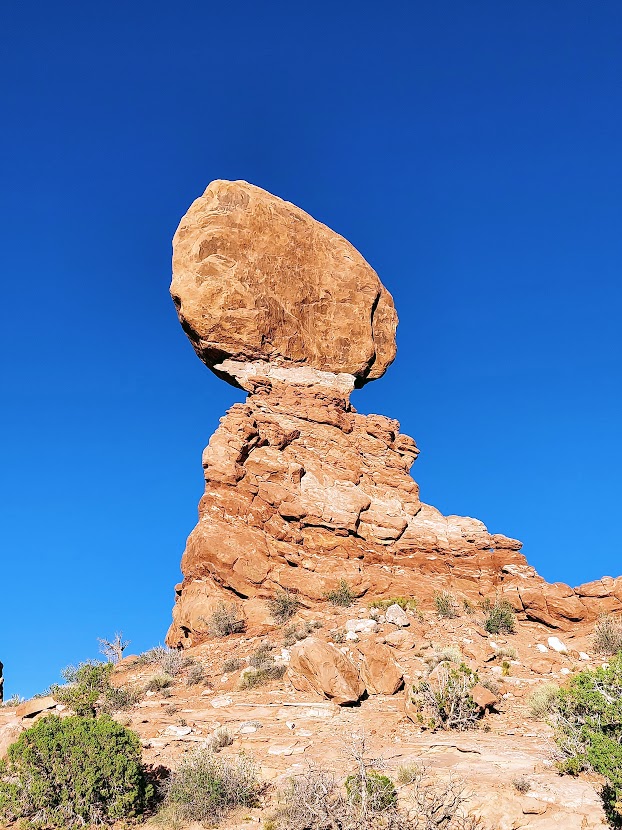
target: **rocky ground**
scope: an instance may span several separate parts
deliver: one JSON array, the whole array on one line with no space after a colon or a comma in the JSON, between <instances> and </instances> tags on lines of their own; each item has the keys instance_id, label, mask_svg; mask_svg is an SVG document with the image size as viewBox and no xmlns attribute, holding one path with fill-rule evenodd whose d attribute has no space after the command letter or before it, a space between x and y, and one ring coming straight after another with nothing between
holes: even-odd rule
<instances>
[{"instance_id":1,"label":"rocky ground","mask_svg":"<svg viewBox=\"0 0 622 830\"><path fill-rule=\"evenodd\" d=\"M345 777L353 768L349 752L353 734L365 735L370 755L384 758L386 773L396 780L400 766L417 763L442 782L451 776L462 781L469 795L468 811L484 818L487 827L502 830L522 828L607 828L598 793L598 779L558 775L551 727L530 715L528 697L542 682L564 683L574 672L603 663L592 652L591 626L565 632L561 638L541 623L519 620L514 634L492 636L483 629L484 613L478 610L450 619L440 617L434 609L408 611L393 625L367 603L356 603L347 609L319 603L313 614L304 610L284 625L269 624L225 637L208 637L202 644L183 652L183 666L165 689L144 692L154 676L162 676L162 666L131 656L120 661L113 676L115 685L141 690L139 703L114 716L140 734L146 763L174 769L185 754L206 743L219 727L225 727L233 740L222 753L246 752L256 760L262 779L268 783L264 806L234 814L224 827L249 827L267 818L287 778L313 764ZM408 716L405 691L421 678L427 677L438 653L448 647L461 650L465 663L478 672L479 680L495 691L499 702L479 721L477 728L466 731L425 730ZM367 688L358 704L339 705L316 689L347 688L350 681L328 658L305 664L300 657L315 645L333 642L333 647L353 665ZM0 708L0 751L37 717L42 707L56 707L54 700L43 697L14 708ZM287 669L284 676L254 688L241 688L250 660L265 643L271 643L270 659ZM391 685L400 685L394 694L368 692L388 677ZM304 634L314 624L311 636L291 645L291 624ZM240 667L226 672L222 666L235 657ZM296 667L306 673L309 682L305 691ZM190 683L199 676L198 663L205 674L198 683ZM400 788L400 797L408 797L408 786Z\"/></svg>"}]
</instances>

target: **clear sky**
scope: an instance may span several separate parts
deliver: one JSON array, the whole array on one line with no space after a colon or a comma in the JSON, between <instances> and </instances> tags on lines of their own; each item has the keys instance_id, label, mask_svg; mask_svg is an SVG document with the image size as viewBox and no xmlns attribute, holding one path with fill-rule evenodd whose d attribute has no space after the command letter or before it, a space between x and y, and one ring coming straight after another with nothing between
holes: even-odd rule
<instances>
[{"instance_id":1,"label":"clear sky","mask_svg":"<svg viewBox=\"0 0 622 830\"><path fill-rule=\"evenodd\" d=\"M478 517L493 531L521 538L527 558L546 578L573 584L620 572L621 434L622 4L617 0L561 0L406 2L171 2L45 3L23 0L2 7L0 171L1 342L1 660L5 663L6 692L29 695L58 680L61 667L97 655L97 639L122 629L137 652L164 640L181 556L202 490L201 452L225 410L243 395L217 379L199 362L181 330L169 294L171 237L186 208L213 178L245 179L299 205L347 237L374 266L394 297L400 317L398 359L383 379L354 394L357 409L396 417L422 450L413 470L425 500L445 512Z\"/></svg>"}]
</instances>

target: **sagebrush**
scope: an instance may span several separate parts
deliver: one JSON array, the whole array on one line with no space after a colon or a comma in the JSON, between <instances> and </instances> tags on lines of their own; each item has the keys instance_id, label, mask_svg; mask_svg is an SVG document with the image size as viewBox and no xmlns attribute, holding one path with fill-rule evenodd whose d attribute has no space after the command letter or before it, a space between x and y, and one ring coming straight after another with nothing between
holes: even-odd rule
<instances>
[{"instance_id":1,"label":"sagebrush","mask_svg":"<svg viewBox=\"0 0 622 830\"><path fill-rule=\"evenodd\" d=\"M226 757L204 748L196 751L182 761L178 769L174 771L166 787L163 809L174 821L208 823L216 823L232 809L240 806L251 807L256 804L261 788L255 764L250 757L242 754L232 757Z\"/></svg>"}]
</instances>

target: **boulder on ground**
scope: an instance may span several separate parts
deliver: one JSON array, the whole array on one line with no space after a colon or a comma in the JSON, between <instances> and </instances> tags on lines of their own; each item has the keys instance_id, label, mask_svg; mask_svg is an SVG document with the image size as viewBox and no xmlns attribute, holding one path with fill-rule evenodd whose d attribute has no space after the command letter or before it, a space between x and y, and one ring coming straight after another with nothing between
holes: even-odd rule
<instances>
[{"instance_id":1,"label":"boulder on ground","mask_svg":"<svg viewBox=\"0 0 622 830\"><path fill-rule=\"evenodd\" d=\"M358 645L358 649L362 656L360 671L362 679L369 694L382 694L391 695L400 689L403 683L403 672L394 659L391 650L388 646L374 642Z\"/></svg>"},{"instance_id":2,"label":"boulder on ground","mask_svg":"<svg viewBox=\"0 0 622 830\"><path fill-rule=\"evenodd\" d=\"M333 645L310 636L291 648L288 676L295 688L305 691L310 688L340 705L357 702L365 692L365 686L354 663Z\"/></svg>"},{"instance_id":3,"label":"boulder on ground","mask_svg":"<svg viewBox=\"0 0 622 830\"><path fill-rule=\"evenodd\" d=\"M51 696L45 696L31 699L19 705L16 709L16 716L22 718L32 717L46 710L52 709L57 705L57 701Z\"/></svg>"},{"instance_id":4,"label":"boulder on ground","mask_svg":"<svg viewBox=\"0 0 622 830\"><path fill-rule=\"evenodd\" d=\"M386 609L385 616L386 622L401 627L406 627L410 625L410 618L399 604L394 603Z\"/></svg>"},{"instance_id":5,"label":"boulder on ground","mask_svg":"<svg viewBox=\"0 0 622 830\"><path fill-rule=\"evenodd\" d=\"M470 694L474 702L481 710L485 710L493 708L499 703L499 699L492 691L480 684L476 684L471 690Z\"/></svg>"}]
</instances>

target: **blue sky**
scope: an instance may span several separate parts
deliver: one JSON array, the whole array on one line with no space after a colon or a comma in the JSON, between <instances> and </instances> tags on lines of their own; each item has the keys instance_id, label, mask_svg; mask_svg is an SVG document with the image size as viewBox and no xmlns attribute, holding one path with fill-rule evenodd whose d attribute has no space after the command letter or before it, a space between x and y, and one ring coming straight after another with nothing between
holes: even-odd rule
<instances>
[{"instance_id":1,"label":"blue sky","mask_svg":"<svg viewBox=\"0 0 622 830\"><path fill-rule=\"evenodd\" d=\"M1 537L3 593L0 659L5 663L6 692L30 695L57 680L62 666L97 655L96 638L123 629L136 652L164 640L182 551L202 490L201 451L225 410L242 397L199 363L178 324L169 293L171 236L188 205L213 178L244 178L294 202L347 237L373 265L394 296L400 317L397 360L383 379L354 394L357 409L396 417L422 450L413 471L425 500L446 512L479 517L494 531L521 538L529 561L547 578L574 584L621 571L619 521L622 415L620 305L622 174L622 6L618 1L412 2L216 3L36 3L26 0L2 10L0 171L2 415Z\"/></svg>"}]
</instances>

